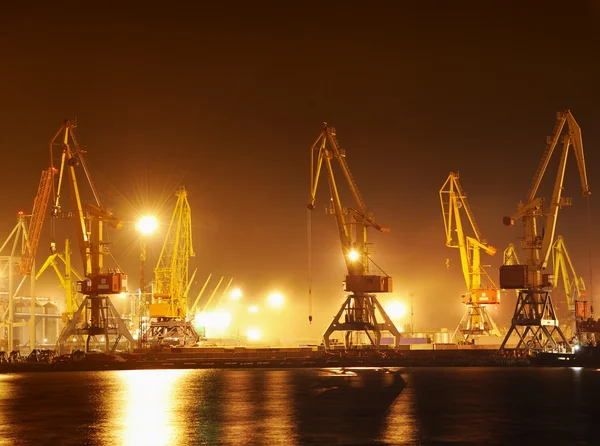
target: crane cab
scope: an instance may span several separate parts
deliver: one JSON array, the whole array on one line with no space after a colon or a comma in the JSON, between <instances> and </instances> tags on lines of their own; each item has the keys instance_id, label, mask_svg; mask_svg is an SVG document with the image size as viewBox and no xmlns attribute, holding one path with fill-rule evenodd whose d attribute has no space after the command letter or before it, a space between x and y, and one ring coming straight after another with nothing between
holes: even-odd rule
<instances>
[{"instance_id":1,"label":"crane cab","mask_svg":"<svg viewBox=\"0 0 600 446\"><path fill-rule=\"evenodd\" d=\"M77 282L77 291L85 295L100 295L119 294L127 291L127 276L122 272L108 272L110 273L100 274Z\"/></svg>"},{"instance_id":2,"label":"crane cab","mask_svg":"<svg viewBox=\"0 0 600 446\"><path fill-rule=\"evenodd\" d=\"M496 305L500 304L500 291L496 289L491 288L489 289L485 289L473 290L473 292L464 294L462 296L462 303L469 305Z\"/></svg>"},{"instance_id":3,"label":"crane cab","mask_svg":"<svg viewBox=\"0 0 600 446\"><path fill-rule=\"evenodd\" d=\"M344 291L363 293L379 293L392 292L392 278L388 276L368 275L347 275L344 284Z\"/></svg>"}]
</instances>

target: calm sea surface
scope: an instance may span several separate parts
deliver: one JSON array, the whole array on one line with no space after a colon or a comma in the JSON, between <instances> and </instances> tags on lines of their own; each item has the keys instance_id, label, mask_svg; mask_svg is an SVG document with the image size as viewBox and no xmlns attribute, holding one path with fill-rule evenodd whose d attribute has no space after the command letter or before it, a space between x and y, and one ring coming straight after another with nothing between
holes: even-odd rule
<instances>
[{"instance_id":1,"label":"calm sea surface","mask_svg":"<svg viewBox=\"0 0 600 446\"><path fill-rule=\"evenodd\" d=\"M0 375L0 445L181 445L222 444L250 445L305 444L395 444L550 445L600 444L600 371L577 369L507 368L417 368L400 370L405 386L397 375L358 371L357 376L341 377L324 370L160 370L42 373Z\"/></svg>"}]
</instances>

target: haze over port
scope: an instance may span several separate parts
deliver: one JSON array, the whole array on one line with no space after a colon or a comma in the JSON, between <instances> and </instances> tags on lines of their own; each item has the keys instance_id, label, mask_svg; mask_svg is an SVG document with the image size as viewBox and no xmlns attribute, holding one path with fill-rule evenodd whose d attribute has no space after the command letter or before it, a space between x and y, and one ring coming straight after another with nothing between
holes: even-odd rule
<instances>
[{"instance_id":1,"label":"haze over port","mask_svg":"<svg viewBox=\"0 0 600 446\"><path fill-rule=\"evenodd\" d=\"M208 273L233 277L248 305L261 307L276 290L286 299L276 320L291 338L318 338L340 304L345 269L334 222L322 212L329 196L322 194L312 215L312 254L313 324L308 323L307 203L309 192L309 148L325 120L337 128L339 140L369 208L392 232L372 235L374 258L395 280L393 298L407 305L409 293L414 293L415 323L419 329L453 328L465 309L460 300L464 287L457 254L446 248L437 194L449 171L458 171L485 238L501 251L510 242L518 242L519 229L503 227L502 216L512 214L528 187L559 109L571 108L583 130L591 189L598 174L598 112L591 98L597 97L599 68L596 56L598 9L590 2L580 8L547 1L544 15L531 4L510 11L476 3L464 4L343 8L308 2L291 10L277 3L238 6L234 15L226 6L184 6L167 10L147 4L142 15L134 5L119 5L119 13L82 4L64 10L49 6L3 5L1 51L6 68L0 74L0 90L3 103L0 125L5 191L0 204L0 231L9 234L17 211L30 209L40 171L48 166L47 143L64 118L78 118L78 133L106 205L130 224L111 235L112 253L135 285L139 266L138 242L132 227L141 215L150 212L160 220L157 235L148 241L149 264L155 263L172 207L175 187L185 184L192 208L195 252L190 267L199 269L196 293ZM589 250L597 263L598 235L588 232L588 209L580 196L576 170L568 167L564 194L573 197L574 206L562 212L557 233L564 234L580 274L589 278ZM495 319L506 325L514 305L513 294L506 295ZM63 296L51 274L40 283L37 293ZM50 234L45 230L37 263L45 258ZM493 277L502 261L498 254L489 261ZM598 221L598 211L592 202L591 222ZM71 233L57 228L57 240ZM399 325L410 323L406 312Z\"/></svg>"}]
</instances>

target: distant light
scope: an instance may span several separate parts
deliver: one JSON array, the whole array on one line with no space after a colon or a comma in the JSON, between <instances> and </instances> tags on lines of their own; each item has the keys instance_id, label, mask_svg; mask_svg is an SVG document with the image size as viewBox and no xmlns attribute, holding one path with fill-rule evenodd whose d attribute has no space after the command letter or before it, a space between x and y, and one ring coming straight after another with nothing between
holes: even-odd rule
<instances>
[{"instance_id":1,"label":"distant light","mask_svg":"<svg viewBox=\"0 0 600 446\"><path fill-rule=\"evenodd\" d=\"M248 308L248 312L251 313L257 313L259 310L258 306L254 305L249 307Z\"/></svg>"},{"instance_id":2,"label":"distant light","mask_svg":"<svg viewBox=\"0 0 600 446\"><path fill-rule=\"evenodd\" d=\"M359 259L359 254L357 251L353 250L351 250L348 254L348 256L351 261L355 261Z\"/></svg>"},{"instance_id":3,"label":"distant light","mask_svg":"<svg viewBox=\"0 0 600 446\"><path fill-rule=\"evenodd\" d=\"M121 292L120 294L119 292L119 297L121 298L125 298L127 297L127 293L125 292Z\"/></svg>"},{"instance_id":4,"label":"distant light","mask_svg":"<svg viewBox=\"0 0 600 446\"><path fill-rule=\"evenodd\" d=\"M47 343L47 339L45 337L43 341L45 343Z\"/></svg>"},{"instance_id":5,"label":"distant light","mask_svg":"<svg viewBox=\"0 0 600 446\"><path fill-rule=\"evenodd\" d=\"M398 320L403 318L407 314L407 309L406 305L399 301L391 301L383 306L388 315L392 320Z\"/></svg>"},{"instance_id":6,"label":"distant light","mask_svg":"<svg viewBox=\"0 0 600 446\"><path fill-rule=\"evenodd\" d=\"M104 342L105 341L104 337L101 337L100 340L100 342Z\"/></svg>"},{"instance_id":7,"label":"distant light","mask_svg":"<svg viewBox=\"0 0 600 446\"><path fill-rule=\"evenodd\" d=\"M236 301L240 299L242 296L242 292L239 288L235 288L237 289L232 290L231 295L231 299Z\"/></svg>"},{"instance_id":8,"label":"distant light","mask_svg":"<svg viewBox=\"0 0 600 446\"><path fill-rule=\"evenodd\" d=\"M196 315L195 321L194 325L198 327L217 327L226 328L231 323L232 317L229 312L221 311L215 311L211 312L202 312Z\"/></svg>"},{"instance_id":9,"label":"distant light","mask_svg":"<svg viewBox=\"0 0 600 446\"><path fill-rule=\"evenodd\" d=\"M153 216L143 216L136 225L136 229L143 235L149 235L153 233L157 229L158 223L157 219Z\"/></svg>"},{"instance_id":10,"label":"distant light","mask_svg":"<svg viewBox=\"0 0 600 446\"><path fill-rule=\"evenodd\" d=\"M72 342L76 342L76 338L74 336L72 339Z\"/></svg>"},{"instance_id":11,"label":"distant light","mask_svg":"<svg viewBox=\"0 0 600 446\"><path fill-rule=\"evenodd\" d=\"M247 328L246 335L249 341L256 341L261 339L262 335L262 333L260 329L255 327Z\"/></svg>"},{"instance_id":12,"label":"distant light","mask_svg":"<svg viewBox=\"0 0 600 446\"><path fill-rule=\"evenodd\" d=\"M269 295L268 300L269 305L274 308L279 308L283 306L284 300L284 298L282 294L276 292Z\"/></svg>"}]
</instances>

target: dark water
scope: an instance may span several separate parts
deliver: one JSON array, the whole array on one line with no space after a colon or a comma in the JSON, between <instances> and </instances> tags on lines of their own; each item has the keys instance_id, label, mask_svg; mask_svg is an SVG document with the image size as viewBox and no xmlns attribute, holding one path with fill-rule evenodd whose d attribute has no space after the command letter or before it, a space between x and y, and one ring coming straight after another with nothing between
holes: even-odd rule
<instances>
[{"instance_id":1,"label":"dark water","mask_svg":"<svg viewBox=\"0 0 600 446\"><path fill-rule=\"evenodd\" d=\"M600 371L576 369L503 368L425 368L401 371L407 386L402 386L393 374L358 373L356 377L329 376L329 372L321 370L157 370L0 375L0 445L71 445L91 444L114 445L287 444L401 444L548 445L600 444Z\"/></svg>"}]
</instances>

